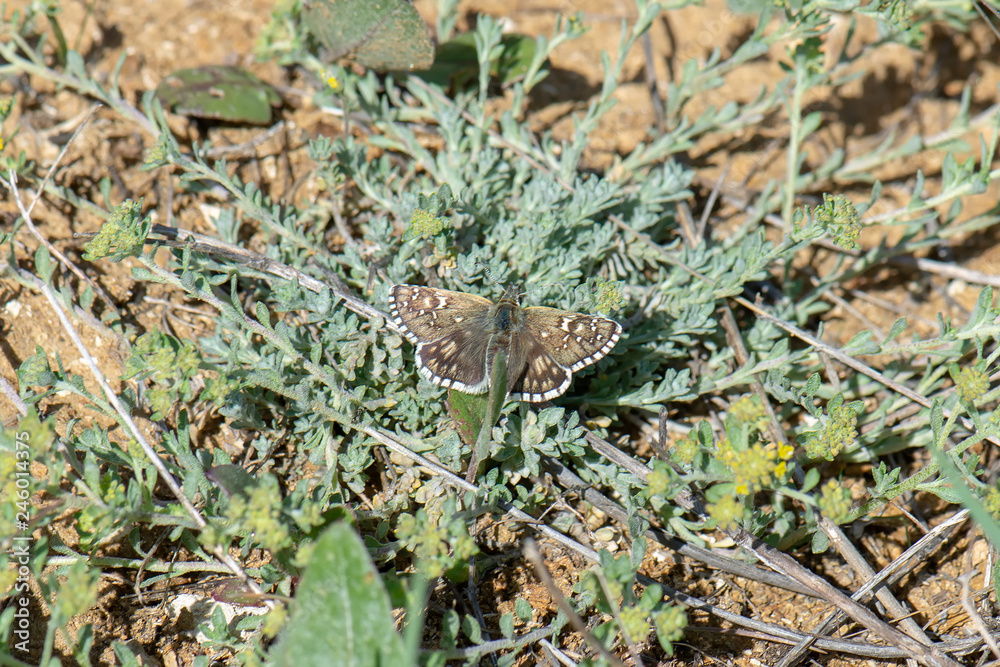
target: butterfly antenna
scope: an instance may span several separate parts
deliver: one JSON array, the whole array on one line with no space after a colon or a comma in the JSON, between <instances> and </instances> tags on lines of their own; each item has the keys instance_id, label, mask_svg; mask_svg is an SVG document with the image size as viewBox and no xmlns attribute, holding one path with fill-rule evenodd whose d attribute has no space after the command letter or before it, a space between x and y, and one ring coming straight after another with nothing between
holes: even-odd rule
<instances>
[{"instance_id":1,"label":"butterfly antenna","mask_svg":"<svg viewBox=\"0 0 1000 667\"><path fill-rule=\"evenodd\" d=\"M550 288L564 285L563 281L558 281L554 282L541 285L537 285L529 290L524 291L521 296L526 296L530 294L538 291L545 290Z\"/></svg>"},{"instance_id":2,"label":"butterfly antenna","mask_svg":"<svg viewBox=\"0 0 1000 667\"><path fill-rule=\"evenodd\" d=\"M498 286L502 288L504 287L502 283L497 279L487 266L485 262L480 260L475 263L482 269L482 270L486 277L493 282Z\"/></svg>"}]
</instances>

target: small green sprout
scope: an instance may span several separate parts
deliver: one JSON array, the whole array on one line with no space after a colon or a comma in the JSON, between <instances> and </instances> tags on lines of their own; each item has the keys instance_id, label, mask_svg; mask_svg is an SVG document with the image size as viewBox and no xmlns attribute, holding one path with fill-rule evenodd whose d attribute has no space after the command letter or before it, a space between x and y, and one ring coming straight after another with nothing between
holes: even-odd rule
<instances>
[{"instance_id":1,"label":"small green sprout","mask_svg":"<svg viewBox=\"0 0 1000 667\"><path fill-rule=\"evenodd\" d=\"M832 236L835 243L841 247L850 250L854 250L860 247L857 242L861 228L860 218L856 207L843 195L837 195L832 197L828 194L824 194L824 203L813 210L813 215L818 223Z\"/></svg>"},{"instance_id":2,"label":"small green sprout","mask_svg":"<svg viewBox=\"0 0 1000 667\"><path fill-rule=\"evenodd\" d=\"M729 415L743 423L750 425L757 431L762 432L766 429L768 418L766 413L762 406L758 397L746 394L731 403Z\"/></svg>"},{"instance_id":3,"label":"small green sprout","mask_svg":"<svg viewBox=\"0 0 1000 667\"><path fill-rule=\"evenodd\" d=\"M683 630L688 624L688 618L683 608L678 605L673 605L663 610L654 612L653 619L658 639L661 646L667 654L673 655L673 642L683 639Z\"/></svg>"},{"instance_id":4,"label":"small green sprout","mask_svg":"<svg viewBox=\"0 0 1000 667\"><path fill-rule=\"evenodd\" d=\"M260 483L248 489L247 495L235 495L230 499L230 503L226 510L226 517L232 525L253 533L256 540L261 546L274 552L288 547L292 545L288 529L282 521L282 500L276 478L266 473L260 478Z\"/></svg>"},{"instance_id":5,"label":"small green sprout","mask_svg":"<svg viewBox=\"0 0 1000 667\"><path fill-rule=\"evenodd\" d=\"M447 521L443 517L433 518L422 508L414 514L400 514L396 527L396 536L405 543L418 559L418 569L431 580L448 573L453 578L461 573L466 566L468 559L480 550L469 534L462 519L454 515Z\"/></svg>"},{"instance_id":6,"label":"small green sprout","mask_svg":"<svg viewBox=\"0 0 1000 667\"><path fill-rule=\"evenodd\" d=\"M91 571L83 560L77 560L63 573L64 580L57 583L53 580L57 575L52 575L50 582L51 587L60 592L55 600L57 609L55 614L64 619L68 619L92 608L97 603L97 592L98 576L95 571Z\"/></svg>"},{"instance_id":7,"label":"small green sprout","mask_svg":"<svg viewBox=\"0 0 1000 667\"><path fill-rule=\"evenodd\" d=\"M150 217L142 218L142 198L137 202L131 199L126 199L111 212L97 236L85 245L84 260L95 261L102 258L107 258L114 262L118 262L127 257L140 256L152 226Z\"/></svg>"},{"instance_id":8,"label":"small green sprout","mask_svg":"<svg viewBox=\"0 0 1000 667\"><path fill-rule=\"evenodd\" d=\"M820 430L803 434L803 442L808 456L815 458L823 457L828 460L832 460L845 449L853 444L858 435L857 428L858 415L864 406L859 400L845 404L842 395L839 394L832 398L828 406L828 415L824 425Z\"/></svg>"},{"instance_id":9,"label":"small green sprout","mask_svg":"<svg viewBox=\"0 0 1000 667\"><path fill-rule=\"evenodd\" d=\"M595 300L597 311L603 313L610 313L618 310L625 306L627 301L624 297L622 281L606 281L592 278L587 281L590 288L596 291Z\"/></svg>"},{"instance_id":10,"label":"small green sprout","mask_svg":"<svg viewBox=\"0 0 1000 667\"><path fill-rule=\"evenodd\" d=\"M622 626L629 638L634 643L643 642L648 636L652 628L647 611L637 606L630 606L623 609L619 612L619 618Z\"/></svg>"},{"instance_id":11,"label":"small green sprout","mask_svg":"<svg viewBox=\"0 0 1000 667\"><path fill-rule=\"evenodd\" d=\"M953 365L951 369L953 378L955 382L958 395L962 401L970 404L974 404L986 394L990 387L988 376L981 370L976 367L964 367L960 369Z\"/></svg>"}]
</instances>

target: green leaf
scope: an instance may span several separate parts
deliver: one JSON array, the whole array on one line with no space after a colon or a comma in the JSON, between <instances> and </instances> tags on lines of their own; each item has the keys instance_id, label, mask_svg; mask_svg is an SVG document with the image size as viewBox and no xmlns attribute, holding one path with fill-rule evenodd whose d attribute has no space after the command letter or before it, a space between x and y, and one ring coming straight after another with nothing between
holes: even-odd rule
<instances>
[{"instance_id":1,"label":"green leaf","mask_svg":"<svg viewBox=\"0 0 1000 667\"><path fill-rule=\"evenodd\" d=\"M270 123L272 116L272 108L281 105L281 98L275 89L252 74L240 68L214 65L180 70L168 76L156 90L156 95L164 107L177 114L233 122L239 122L263 125Z\"/></svg>"},{"instance_id":2,"label":"green leaf","mask_svg":"<svg viewBox=\"0 0 1000 667\"><path fill-rule=\"evenodd\" d=\"M40 245L36 250L35 255L35 264L39 277L46 283L51 283L52 273L54 269L48 249L44 245Z\"/></svg>"},{"instance_id":3,"label":"green leaf","mask_svg":"<svg viewBox=\"0 0 1000 667\"><path fill-rule=\"evenodd\" d=\"M817 530L813 535L811 546L812 553L817 554L825 553L829 547L829 536L821 530Z\"/></svg>"},{"instance_id":4,"label":"green leaf","mask_svg":"<svg viewBox=\"0 0 1000 667\"><path fill-rule=\"evenodd\" d=\"M889 331L882 342L882 344L888 343L898 337L905 329L907 325L907 317L899 317L892 325Z\"/></svg>"},{"instance_id":5,"label":"green leaf","mask_svg":"<svg viewBox=\"0 0 1000 667\"><path fill-rule=\"evenodd\" d=\"M818 484L820 480L820 473L818 468L811 468L806 474L803 482L802 489L803 492L808 492Z\"/></svg>"},{"instance_id":6,"label":"green leaf","mask_svg":"<svg viewBox=\"0 0 1000 667\"><path fill-rule=\"evenodd\" d=\"M255 314L260 324L269 330L273 331L274 330L271 324L271 317L267 305L262 301L255 302Z\"/></svg>"},{"instance_id":7,"label":"green leaf","mask_svg":"<svg viewBox=\"0 0 1000 667\"><path fill-rule=\"evenodd\" d=\"M817 111L808 114L801 120L800 133L800 140L803 140L813 133L820 125L822 121L822 114Z\"/></svg>"},{"instance_id":8,"label":"green leaf","mask_svg":"<svg viewBox=\"0 0 1000 667\"><path fill-rule=\"evenodd\" d=\"M515 599L514 612L520 620L526 623L531 621L533 617L533 611L529 602L520 596Z\"/></svg>"},{"instance_id":9,"label":"green leaf","mask_svg":"<svg viewBox=\"0 0 1000 667\"><path fill-rule=\"evenodd\" d=\"M502 635L507 639L513 638L514 630L514 616L511 612L506 614L502 615L499 621L499 627ZM517 598L517 601L521 601L521 598Z\"/></svg>"},{"instance_id":10,"label":"green leaf","mask_svg":"<svg viewBox=\"0 0 1000 667\"><path fill-rule=\"evenodd\" d=\"M458 90L474 84L479 75L479 64L474 31L460 34L437 48L435 59L432 65L418 74L424 80L452 90ZM490 76L500 80L500 84L507 84L517 80L525 74L530 66L537 49L536 39L521 34L511 33L502 36L500 43L502 50L499 57L490 63Z\"/></svg>"},{"instance_id":11,"label":"green leaf","mask_svg":"<svg viewBox=\"0 0 1000 667\"><path fill-rule=\"evenodd\" d=\"M962 493L954 487L950 486L948 481L944 479L938 479L933 482L920 484L915 488L918 490L931 493L935 495L949 503L956 504L963 504L964 498Z\"/></svg>"},{"instance_id":12,"label":"green leaf","mask_svg":"<svg viewBox=\"0 0 1000 667\"><path fill-rule=\"evenodd\" d=\"M477 620L472 615L463 615L462 620L463 631L472 643L477 645L483 643L481 628Z\"/></svg>"},{"instance_id":13,"label":"green leaf","mask_svg":"<svg viewBox=\"0 0 1000 667\"><path fill-rule=\"evenodd\" d=\"M318 539L297 593L291 617L272 654L274 664L298 667L329 665L334 656L336 664L346 667L367 667L375 665L416 665L416 656L405 657L401 638L395 629L387 592L366 548L352 528L343 522L332 526Z\"/></svg>"},{"instance_id":14,"label":"green leaf","mask_svg":"<svg viewBox=\"0 0 1000 667\"><path fill-rule=\"evenodd\" d=\"M474 395L456 391L450 391L445 405L449 414L455 422L458 433L463 443L470 445L475 442L481 430L486 411L487 399L484 395Z\"/></svg>"},{"instance_id":15,"label":"green leaf","mask_svg":"<svg viewBox=\"0 0 1000 667\"><path fill-rule=\"evenodd\" d=\"M136 257L141 254L146 240L152 228L151 217L142 218L142 199L135 201L127 198L109 214L97 235L85 245L84 259L91 262L105 257L117 263L126 257Z\"/></svg>"},{"instance_id":16,"label":"green leaf","mask_svg":"<svg viewBox=\"0 0 1000 667\"><path fill-rule=\"evenodd\" d=\"M229 464L214 466L205 471L206 478L219 486L228 497L236 495L245 496L248 488L257 485L257 480L240 466Z\"/></svg>"},{"instance_id":17,"label":"green leaf","mask_svg":"<svg viewBox=\"0 0 1000 667\"><path fill-rule=\"evenodd\" d=\"M420 70L430 68L434 58L433 46L426 25L408 0L383 0L377 3L366 0L314 0L304 11L304 23L309 30L331 53L334 60L350 54L358 64L378 70Z\"/></svg>"},{"instance_id":18,"label":"green leaf","mask_svg":"<svg viewBox=\"0 0 1000 667\"><path fill-rule=\"evenodd\" d=\"M870 331L864 330L857 333L847 344L842 347L843 352L853 356L870 355L879 354L881 347L873 340L873 336Z\"/></svg>"}]
</instances>

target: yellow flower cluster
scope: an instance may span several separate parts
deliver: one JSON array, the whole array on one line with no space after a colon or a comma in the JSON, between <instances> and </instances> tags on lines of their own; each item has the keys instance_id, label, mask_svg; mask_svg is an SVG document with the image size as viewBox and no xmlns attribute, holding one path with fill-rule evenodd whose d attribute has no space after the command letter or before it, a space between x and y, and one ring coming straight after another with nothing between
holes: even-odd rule
<instances>
[{"instance_id":1,"label":"yellow flower cluster","mask_svg":"<svg viewBox=\"0 0 1000 667\"><path fill-rule=\"evenodd\" d=\"M783 480L788 471L787 463L791 460L794 449L788 444L776 445L772 443L758 443L743 451L738 451L732 447L728 439L723 439L718 442L717 457L732 472L736 493L743 495L763 489Z\"/></svg>"}]
</instances>

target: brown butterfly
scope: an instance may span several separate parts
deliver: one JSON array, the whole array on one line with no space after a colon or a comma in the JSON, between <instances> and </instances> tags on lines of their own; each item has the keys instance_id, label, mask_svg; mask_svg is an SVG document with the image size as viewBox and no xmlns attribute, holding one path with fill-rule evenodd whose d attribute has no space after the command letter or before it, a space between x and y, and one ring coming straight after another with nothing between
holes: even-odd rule
<instances>
[{"instance_id":1,"label":"brown butterfly","mask_svg":"<svg viewBox=\"0 0 1000 667\"><path fill-rule=\"evenodd\" d=\"M572 373L596 362L608 354L619 340L622 329L618 323L605 318L544 307L521 307L518 302L520 291L514 285L508 288L497 304L476 295L422 286L394 285L390 291L391 316L398 328L416 347L416 360L420 374L435 384L474 395L489 391L493 356L500 351L507 355L509 398L530 402L547 401L563 394L570 386Z\"/></svg>"}]
</instances>

